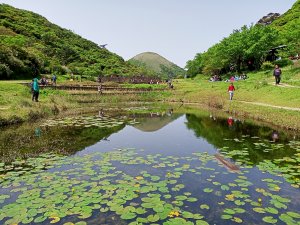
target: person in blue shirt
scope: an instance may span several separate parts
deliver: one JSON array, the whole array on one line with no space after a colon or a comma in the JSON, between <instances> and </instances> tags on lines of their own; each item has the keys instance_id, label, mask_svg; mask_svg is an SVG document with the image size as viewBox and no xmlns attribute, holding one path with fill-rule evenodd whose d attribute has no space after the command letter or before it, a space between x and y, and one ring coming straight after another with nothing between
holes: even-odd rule
<instances>
[{"instance_id":1,"label":"person in blue shirt","mask_svg":"<svg viewBox=\"0 0 300 225\"><path fill-rule=\"evenodd\" d=\"M57 78L55 74L53 74L52 79L52 84L55 85L56 85L56 82Z\"/></svg>"},{"instance_id":2,"label":"person in blue shirt","mask_svg":"<svg viewBox=\"0 0 300 225\"><path fill-rule=\"evenodd\" d=\"M34 101L38 102L39 92L39 88L38 79L36 78L33 79L32 90L33 90L32 101Z\"/></svg>"}]
</instances>

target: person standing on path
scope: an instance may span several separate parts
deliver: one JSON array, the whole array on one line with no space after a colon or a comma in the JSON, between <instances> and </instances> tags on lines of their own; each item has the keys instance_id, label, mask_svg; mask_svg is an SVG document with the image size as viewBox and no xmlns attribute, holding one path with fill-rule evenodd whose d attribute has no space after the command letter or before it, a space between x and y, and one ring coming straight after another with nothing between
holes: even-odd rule
<instances>
[{"instance_id":1,"label":"person standing on path","mask_svg":"<svg viewBox=\"0 0 300 225\"><path fill-rule=\"evenodd\" d=\"M273 76L275 77L275 81L276 85L279 85L281 78L282 71L281 70L278 65L275 65L275 70L274 68Z\"/></svg>"},{"instance_id":2,"label":"person standing on path","mask_svg":"<svg viewBox=\"0 0 300 225\"><path fill-rule=\"evenodd\" d=\"M56 82L57 78L55 74L53 74L52 79L52 85L56 86Z\"/></svg>"},{"instance_id":3,"label":"person standing on path","mask_svg":"<svg viewBox=\"0 0 300 225\"><path fill-rule=\"evenodd\" d=\"M34 101L38 102L39 92L39 87L38 80L39 79L35 78L33 80L33 86L32 84L33 92L32 101Z\"/></svg>"},{"instance_id":4,"label":"person standing on path","mask_svg":"<svg viewBox=\"0 0 300 225\"><path fill-rule=\"evenodd\" d=\"M228 88L229 96L231 101L233 99L233 95L235 90L235 88L233 84L232 82Z\"/></svg>"}]
</instances>

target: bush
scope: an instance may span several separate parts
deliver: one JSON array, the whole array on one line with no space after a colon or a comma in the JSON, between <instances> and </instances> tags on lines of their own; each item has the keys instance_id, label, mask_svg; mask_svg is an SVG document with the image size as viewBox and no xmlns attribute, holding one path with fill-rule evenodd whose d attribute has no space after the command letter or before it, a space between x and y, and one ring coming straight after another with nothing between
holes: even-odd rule
<instances>
[{"instance_id":1,"label":"bush","mask_svg":"<svg viewBox=\"0 0 300 225\"><path fill-rule=\"evenodd\" d=\"M208 104L210 108L220 109L220 110L224 108L224 101L222 97L223 96L212 96L210 99L209 103Z\"/></svg>"},{"instance_id":2,"label":"bush","mask_svg":"<svg viewBox=\"0 0 300 225\"><path fill-rule=\"evenodd\" d=\"M280 59L282 60L278 60L274 62L274 65L278 65L280 67L284 67L289 65L293 65L293 61L292 61L289 59Z\"/></svg>"},{"instance_id":3,"label":"bush","mask_svg":"<svg viewBox=\"0 0 300 225\"><path fill-rule=\"evenodd\" d=\"M263 63L261 67L262 70L269 70L274 68L274 67L273 63L272 63L268 61L267 61Z\"/></svg>"},{"instance_id":4,"label":"bush","mask_svg":"<svg viewBox=\"0 0 300 225\"><path fill-rule=\"evenodd\" d=\"M260 81L256 81L254 85L254 89L258 89L262 88L266 86L268 86L268 84L267 80L263 79L265 80Z\"/></svg>"}]
</instances>

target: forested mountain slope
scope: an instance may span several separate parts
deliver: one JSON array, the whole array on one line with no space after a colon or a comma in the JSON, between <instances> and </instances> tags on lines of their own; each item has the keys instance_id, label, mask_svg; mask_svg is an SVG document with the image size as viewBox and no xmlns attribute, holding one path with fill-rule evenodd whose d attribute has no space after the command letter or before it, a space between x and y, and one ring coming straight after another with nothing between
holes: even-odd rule
<instances>
[{"instance_id":1,"label":"forested mountain slope","mask_svg":"<svg viewBox=\"0 0 300 225\"><path fill-rule=\"evenodd\" d=\"M29 78L41 73L49 73L54 72L60 74L70 73L93 76L97 76L101 73L104 75L116 74L121 75L135 75L143 72L140 68L124 61L123 58L105 49L90 41L83 38L69 30L60 27L51 23L45 18L35 13L29 11L17 9L6 4L0 4L0 79L23 78Z\"/></svg>"}]
</instances>

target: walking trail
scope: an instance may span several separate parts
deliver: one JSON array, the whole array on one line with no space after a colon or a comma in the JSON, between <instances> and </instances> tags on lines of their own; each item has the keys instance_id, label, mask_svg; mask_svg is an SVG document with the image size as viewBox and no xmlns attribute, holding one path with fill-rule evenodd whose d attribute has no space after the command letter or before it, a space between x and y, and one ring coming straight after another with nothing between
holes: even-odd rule
<instances>
[{"instance_id":1,"label":"walking trail","mask_svg":"<svg viewBox=\"0 0 300 225\"><path fill-rule=\"evenodd\" d=\"M295 86L283 83L281 83L278 85L276 85L276 84L272 82L273 83L268 83L274 86L276 86L284 88L300 88L300 86Z\"/></svg>"},{"instance_id":2,"label":"walking trail","mask_svg":"<svg viewBox=\"0 0 300 225\"><path fill-rule=\"evenodd\" d=\"M269 107L281 109L296 111L300 111L300 108L287 107L283 106L278 106L264 103L256 102L239 101L238 101L236 102L239 102L248 104L257 105Z\"/></svg>"}]
</instances>

